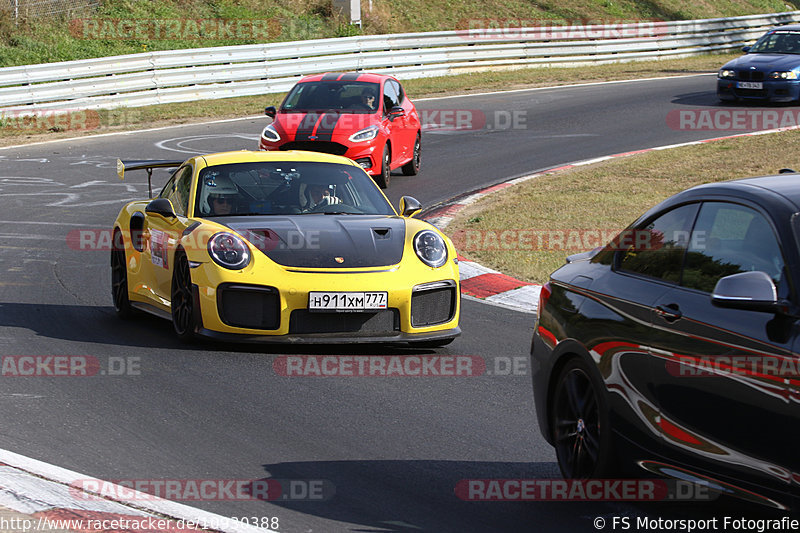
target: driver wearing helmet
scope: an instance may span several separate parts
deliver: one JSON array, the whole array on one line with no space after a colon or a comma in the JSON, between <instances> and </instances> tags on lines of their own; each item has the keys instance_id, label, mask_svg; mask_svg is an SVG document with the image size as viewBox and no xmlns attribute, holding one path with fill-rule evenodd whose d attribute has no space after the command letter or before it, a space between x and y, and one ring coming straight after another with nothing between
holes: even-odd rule
<instances>
[{"instance_id":1,"label":"driver wearing helmet","mask_svg":"<svg viewBox=\"0 0 800 533\"><path fill-rule=\"evenodd\" d=\"M200 210L203 215L211 216L228 215L235 212L235 201L239 196L239 192L236 186L229 177L220 175L212 171L209 175L203 178L203 187L200 204Z\"/></svg>"}]
</instances>

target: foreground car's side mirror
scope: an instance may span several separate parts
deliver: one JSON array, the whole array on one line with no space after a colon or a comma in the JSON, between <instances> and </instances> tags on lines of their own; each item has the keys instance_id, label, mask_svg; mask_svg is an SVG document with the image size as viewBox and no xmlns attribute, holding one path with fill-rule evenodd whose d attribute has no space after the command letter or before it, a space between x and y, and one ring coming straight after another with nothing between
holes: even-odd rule
<instances>
[{"instance_id":1,"label":"foreground car's side mirror","mask_svg":"<svg viewBox=\"0 0 800 533\"><path fill-rule=\"evenodd\" d=\"M742 52L747 53L750 51L751 47L752 46L745 46L741 48Z\"/></svg>"},{"instance_id":2,"label":"foreground car's side mirror","mask_svg":"<svg viewBox=\"0 0 800 533\"><path fill-rule=\"evenodd\" d=\"M388 114L388 116L389 120L393 120L397 118L405 116L405 110L401 107L403 106L396 106L391 108Z\"/></svg>"},{"instance_id":3,"label":"foreground car's side mirror","mask_svg":"<svg viewBox=\"0 0 800 533\"><path fill-rule=\"evenodd\" d=\"M267 106L264 111L265 115L269 117L274 119L277 113L277 110L275 106Z\"/></svg>"},{"instance_id":4,"label":"foreground car's side mirror","mask_svg":"<svg viewBox=\"0 0 800 533\"><path fill-rule=\"evenodd\" d=\"M152 214L159 215L165 218L176 218L171 202L165 198L156 198L147 204L145 211L148 214Z\"/></svg>"},{"instance_id":5,"label":"foreground car's side mirror","mask_svg":"<svg viewBox=\"0 0 800 533\"><path fill-rule=\"evenodd\" d=\"M751 271L731 275L721 278L717 283L711 297L712 304L718 307L757 311L774 312L781 311L784 306L780 305L777 296L777 290L773 281L764 271Z\"/></svg>"},{"instance_id":6,"label":"foreground car's side mirror","mask_svg":"<svg viewBox=\"0 0 800 533\"><path fill-rule=\"evenodd\" d=\"M399 211L403 217L408 217L412 216L416 213L422 209L420 202L414 198L409 196L402 196L399 202Z\"/></svg>"}]
</instances>

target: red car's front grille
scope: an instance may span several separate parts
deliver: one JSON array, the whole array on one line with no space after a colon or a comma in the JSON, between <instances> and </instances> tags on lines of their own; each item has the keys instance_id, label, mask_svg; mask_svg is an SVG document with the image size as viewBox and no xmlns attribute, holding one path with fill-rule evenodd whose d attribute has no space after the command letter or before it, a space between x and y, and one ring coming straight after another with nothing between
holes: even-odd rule
<instances>
[{"instance_id":1,"label":"red car's front grille","mask_svg":"<svg viewBox=\"0 0 800 533\"><path fill-rule=\"evenodd\" d=\"M347 151L348 147L339 143L327 141L294 141L283 144L280 148L280 150L303 150L338 155L344 155Z\"/></svg>"}]
</instances>

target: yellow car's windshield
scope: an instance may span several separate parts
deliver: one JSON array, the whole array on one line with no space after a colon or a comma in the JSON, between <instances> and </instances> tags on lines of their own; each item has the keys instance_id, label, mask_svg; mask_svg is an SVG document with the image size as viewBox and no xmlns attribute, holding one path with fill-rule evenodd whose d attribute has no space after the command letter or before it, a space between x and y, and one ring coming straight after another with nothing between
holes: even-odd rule
<instances>
[{"instance_id":1,"label":"yellow car's windshield","mask_svg":"<svg viewBox=\"0 0 800 533\"><path fill-rule=\"evenodd\" d=\"M200 173L195 202L195 214L202 217L268 215L327 214L344 214L395 215L394 210L368 175L359 167L344 164L320 162L249 162L218 165L204 168Z\"/></svg>"}]
</instances>

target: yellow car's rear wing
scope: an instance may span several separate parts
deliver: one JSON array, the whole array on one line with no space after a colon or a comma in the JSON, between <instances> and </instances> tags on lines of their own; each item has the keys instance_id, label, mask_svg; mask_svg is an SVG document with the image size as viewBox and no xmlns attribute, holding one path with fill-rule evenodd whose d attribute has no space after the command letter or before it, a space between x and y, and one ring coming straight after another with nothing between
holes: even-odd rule
<instances>
[{"instance_id":1,"label":"yellow car's rear wing","mask_svg":"<svg viewBox=\"0 0 800 533\"><path fill-rule=\"evenodd\" d=\"M117 172L120 179L124 179L125 171L146 170L148 177L148 193L150 198L152 198L152 189L151 182L152 172L154 168L168 168L179 167L185 161L163 160L128 160L124 161L119 159L117 161Z\"/></svg>"}]
</instances>

